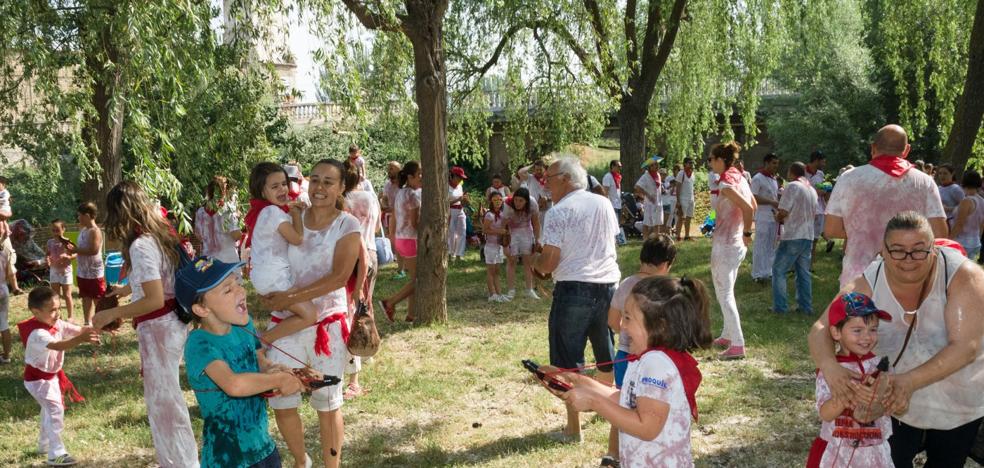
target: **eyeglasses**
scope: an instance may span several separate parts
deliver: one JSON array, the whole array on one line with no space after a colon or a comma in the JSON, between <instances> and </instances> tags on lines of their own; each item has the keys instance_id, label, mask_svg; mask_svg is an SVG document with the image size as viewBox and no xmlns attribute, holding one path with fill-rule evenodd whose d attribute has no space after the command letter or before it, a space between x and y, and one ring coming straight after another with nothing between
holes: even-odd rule
<instances>
[{"instance_id":1,"label":"eyeglasses","mask_svg":"<svg viewBox=\"0 0 984 468\"><path fill-rule=\"evenodd\" d=\"M889 249L887 243L885 246L890 256L893 260L900 261L910 258L915 261L924 261L932 251L931 249L923 249L908 251L899 249L895 250Z\"/></svg>"}]
</instances>

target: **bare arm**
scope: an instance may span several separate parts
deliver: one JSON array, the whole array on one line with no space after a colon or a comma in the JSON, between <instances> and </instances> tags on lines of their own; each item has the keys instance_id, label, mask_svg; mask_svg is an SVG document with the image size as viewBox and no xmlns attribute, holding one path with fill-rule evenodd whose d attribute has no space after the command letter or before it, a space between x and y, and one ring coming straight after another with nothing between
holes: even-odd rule
<instances>
[{"instance_id":1,"label":"bare arm","mask_svg":"<svg viewBox=\"0 0 984 468\"><path fill-rule=\"evenodd\" d=\"M610 329L615 332L620 332L620 325L621 311L613 307L609 308L607 321Z\"/></svg>"},{"instance_id":2,"label":"bare arm","mask_svg":"<svg viewBox=\"0 0 984 468\"><path fill-rule=\"evenodd\" d=\"M956 218L953 227L953 232L958 233L962 232L967 219L974 208L973 203L970 198L965 198L958 204Z\"/></svg>"},{"instance_id":3,"label":"bare arm","mask_svg":"<svg viewBox=\"0 0 984 468\"><path fill-rule=\"evenodd\" d=\"M819 416L822 421L827 422L832 421L842 414L849 405L845 404L842 400L830 399L823 404L819 410Z\"/></svg>"},{"instance_id":4,"label":"bare arm","mask_svg":"<svg viewBox=\"0 0 984 468\"><path fill-rule=\"evenodd\" d=\"M757 204L753 198L750 202L741 196L737 191L730 187L726 187L720 190L720 195L731 201L733 203L742 211L744 228L745 231L753 231L754 227L754 215Z\"/></svg>"},{"instance_id":5,"label":"bare arm","mask_svg":"<svg viewBox=\"0 0 984 468\"><path fill-rule=\"evenodd\" d=\"M81 255L87 255L85 256L100 254L103 237L100 229L97 228L92 230L92 235L89 240L89 245L78 244L76 248L76 254Z\"/></svg>"},{"instance_id":6,"label":"bare arm","mask_svg":"<svg viewBox=\"0 0 984 468\"><path fill-rule=\"evenodd\" d=\"M416 230L419 224L420 212L420 208L419 207L413 208L407 211L407 215L409 218L411 226Z\"/></svg>"},{"instance_id":7,"label":"bare arm","mask_svg":"<svg viewBox=\"0 0 984 468\"><path fill-rule=\"evenodd\" d=\"M56 342L49 343L47 346L48 349L56 351L64 351L70 349L87 342L95 343L99 343L99 336L97 331L89 327L85 327L79 334L72 338Z\"/></svg>"},{"instance_id":8,"label":"bare arm","mask_svg":"<svg viewBox=\"0 0 984 468\"><path fill-rule=\"evenodd\" d=\"M668 403L651 398L641 396L636 398L636 408L624 408L619 404L618 399L619 391L597 382L590 382L588 378L579 378L573 390L564 393L560 397L579 410L593 410L603 417L620 430L643 440L650 441L658 437L662 430L668 418L670 407Z\"/></svg>"},{"instance_id":9,"label":"bare arm","mask_svg":"<svg viewBox=\"0 0 984 468\"><path fill-rule=\"evenodd\" d=\"M291 219L290 223L284 222L277 226L277 231L290 245L298 246L303 243L303 235L304 231L303 222L300 209L292 207L290 211Z\"/></svg>"},{"instance_id":10,"label":"bare arm","mask_svg":"<svg viewBox=\"0 0 984 468\"><path fill-rule=\"evenodd\" d=\"M829 239L847 239L847 234L844 225L842 217L836 215L826 214L824 222L824 235Z\"/></svg>"},{"instance_id":11,"label":"bare arm","mask_svg":"<svg viewBox=\"0 0 984 468\"><path fill-rule=\"evenodd\" d=\"M288 395L296 393L302 389L302 385L298 378L287 372L265 373L235 373L225 361L215 360L208 364L205 371L209 378L225 393L232 397L246 397L256 395L269 390L276 390L282 395Z\"/></svg>"},{"instance_id":12,"label":"bare arm","mask_svg":"<svg viewBox=\"0 0 984 468\"><path fill-rule=\"evenodd\" d=\"M152 280L141 284L144 293L144 297L129 304L100 312L93 317L93 328L100 329L115 319L126 319L140 316L163 308L165 302L163 288L161 280Z\"/></svg>"},{"instance_id":13,"label":"bare arm","mask_svg":"<svg viewBox=\"0 0 984 468\"><path fill-rule=\"evenodd\" d=\"M540 238L541 230L540 216L539 213L534 213L531 217L531 221L533 229L534 235L534 243L538 243Z\"/></svg>"},{"instance_id":14,"label":"bare arm","mask_svg":"<svg viewBox=\"0 0 984 468\"><path fill-rule=\"evenodd\" d=\"M928 220L933 231L935 238L948 238L949 234L949 230L946 221L946 217L939 217L935 218L929 218Z\"/></svg>"},{"instance_id":15,"label":"bare arm","mask_svg":"<svg viewBox=\"0 0 984 468\"><path fill-rule=\"evenodd\" d=\"M854 399L854 391L851 384L851 378L860 378L859 374L847 370L838 363L835 355L834 342L830 334L828 322L828 306L810 329L807 339L812 360L823 373L830 388L834 400L849 402ZM867 281L860 277L840 291L841 293L855 291L871 296L871 292Z\"/></svg>"},{"instance_id":16,"label":"bare arm","mask_svg":"<svg viewBox=\"0 0 984 468\"><path fill-rule=\"evenodd\" d=\"M553 273L559 264L560 258L560 249L557 247L549 245L544 245L542 249L542 253L535 257L533 265L534 270L544 275Z\"/></svg>"},{"instance_id":17,"label":"bare arm","mask_svg":"<svg viewBox=\"0 0 984 468\"><path fill-rule=\"evenodd\" d=\"M948 344L935 355L923 364L910 371L894 376L892 390L886 401L886 405L894 412L904 412L908 405L912 392L944 379L976 359L984 332L984 315L980 307L980 299L984 294L984 271L972 262L965 262L955 275L948 289L947 302L944 311L944 318L948 335Z\"/></svg>"}]
</instances>

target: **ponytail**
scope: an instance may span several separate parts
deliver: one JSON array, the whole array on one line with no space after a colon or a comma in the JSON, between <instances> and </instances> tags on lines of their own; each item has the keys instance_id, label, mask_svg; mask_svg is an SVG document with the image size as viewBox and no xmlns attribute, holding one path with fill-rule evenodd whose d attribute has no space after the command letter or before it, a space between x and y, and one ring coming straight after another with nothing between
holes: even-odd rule
<instances>
[{"instance_id":1,"label":"ponytail","mask_svg":"<svg viewBox=\"0 0 984 468\"><path fill-rule=\"evenodd\" d=\"M408 181L409 177L414 176L420 169L420 163L417 161L408 161L403 167L400 171L398 180L400 189L401 188L405 187Z\"/></svg>"},{"instance_id":2,"label":"ponytail","mask_svg":"<svg viewBox=\"0 0 984 468\"><path fill-rule=\"evenodd\" d=\"M679 351L687 351L710 346L712 339L709 312L709 298L706 288L701 281L684 277L680 279L658 276L643 279L633 287L631 294L642 313L648 336L648 347L664 347Z\"/></svg>"}]
</instances>

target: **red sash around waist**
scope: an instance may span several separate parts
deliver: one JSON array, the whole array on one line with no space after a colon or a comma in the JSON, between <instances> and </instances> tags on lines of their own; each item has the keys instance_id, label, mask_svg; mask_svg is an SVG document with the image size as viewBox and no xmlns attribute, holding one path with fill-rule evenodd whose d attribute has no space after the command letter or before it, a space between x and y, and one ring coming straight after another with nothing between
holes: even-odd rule
<instances>
[{"instance_id":1,"label":"red sash around waist","mask_svg":"<svg viewBox=\"0 0 984 468\"><path fill-rule=\"evenodd\" d=\"M80 394L65 373L63 369L53 373L45 372L30 365L25 365L23 377L25 381L49 380L57 377L63 400L66 393L68 394L72 402L80 402L85 401L84 397Z\"/></svg>"},{"instance_id":2,"label":"red sash around waist","mask_svg":"<svg viewBox=\"0 0 984 468\"><path fill-rule=\"evenodd\" d=\"M316 338L314 346L314 350L317 355L332 356L329 345L330 339L327 328L332 322L341 321L341 332L343 341L347 343L350 332L345 313L339 312L330 315L313 326L317 327L316 334ZM276 324L284 320L275 316L271 318L271 322Z\"/></svg>"},{"instance_id":3,"label":"red sash around waist","mask_svg":"<svg viewBox=\"0 0 984 468\"><path fill-rule=\"evenodd\" d=\"M175 298L165 300L163 307L159 309L137 317L133 318L133 327L135 328L142 322L158 318L164 316L173 311L177 308L177 302Z\"/></svg>"}]
</instances>

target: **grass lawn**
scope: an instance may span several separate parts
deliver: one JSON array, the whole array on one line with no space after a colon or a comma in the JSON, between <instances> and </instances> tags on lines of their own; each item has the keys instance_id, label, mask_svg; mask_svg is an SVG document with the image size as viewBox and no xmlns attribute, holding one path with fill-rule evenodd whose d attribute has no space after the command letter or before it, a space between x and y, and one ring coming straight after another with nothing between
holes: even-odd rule
<instances>
[{"instance_id":1,"label":"grass lawn","mask_svg":"<svg viewBox=\"0 0 984 468\"><path fill-rule=\"evenodd\" d=\"M548 298L537 301L519 298L508 304L487 303L483 267L474 248L462 264L451 266L448 290L449 324L418 329L404 323L388 324L379 314L383 345L375 361L365 367L361 380L370 393L344 405L345 429L344 464L348 466L595 466L605 450L609 425L599 418L583 415L585 442L580 445L560 445L546 436L564 425L563 404L534 383L519 362L528 357L545 364L548 360L547 333ZM814 318L798 315L780 317L770 314L771 288L751 282L747 260L736 287L750 357L742 362L717 362L710 351L697 353L704 379L698 394L701 421L693 427L693 448L698 466L801 466L820 425L813 409L814 375L804 337ZM154 454L144 409L135 334L128 328L98 348L82 347L68 352L66 369L89 402L67 410L65 437L69 451L86 466L153 466ZM23 347L15 343L14 363L0 367L0 464L41 466L44 457L34 454L38 429L38 407L21 385ZM699 278L710 286L709 239L683 244L673 273ZM840 258L836 253L818 255L814 283L815 308L821 308L835 294ZM623 277L637 271L640 245L638 240L619 250ZM318 464L316 417L309 407L302 410L309 450ZM400 286L391 265L383 270L376 294L388 294ZM24 295L12 299L11 324L28 317ZM198 435L202 424L192 391L184 391ZM712 310L715 332L720 332L721 315L716 305ZM281 439L275 435L286 464L292 461Z\"/></svg>"}]
</instances>

